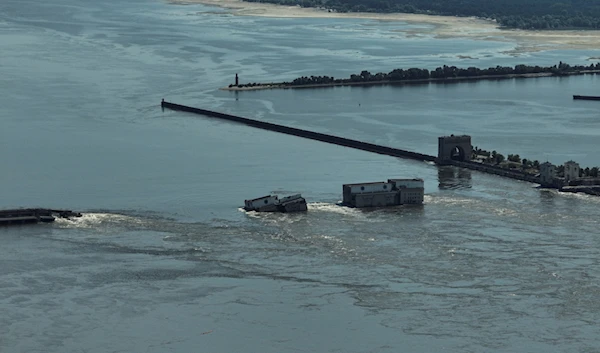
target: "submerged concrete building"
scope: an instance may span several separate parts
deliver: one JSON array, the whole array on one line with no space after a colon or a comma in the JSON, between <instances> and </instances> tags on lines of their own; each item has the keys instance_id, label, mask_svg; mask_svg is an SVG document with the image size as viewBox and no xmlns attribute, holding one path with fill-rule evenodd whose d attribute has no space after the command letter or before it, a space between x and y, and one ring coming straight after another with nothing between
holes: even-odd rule
<instances>
[{"instance_id":1,"label":"submerged concrete building","mask_svg":"<svg viewBox=\"0 0 600 353\"><path fill-rule=\"evenodd\" d=\"M580 165L576 162L571 160L564 163L564 177L565 181L567 184L572 181L576 180L580 178L580 169L581 171Z\"/></svg>"},{"instance_id":2,"label":"submerged concrete building","mask_svg":"<svg viewBox=\"0 0 600 353\"><path fill-rule=\"evenodd\" d=\"M422 179L388 179L387 182L377 182L350 184L343 184L343 204L347 206L359 208L368 207L381 207L408 204L422 204L424 197L424 183Z\"/></svg>"},{"instance_id":3,"label":"submerged concrete building","mask_svg":"<svg viewBox=\"0 0 600 353\"><path fill-rule=\"evenodd\" d=\"M559 182L557 177L556 168L551 162L545 162L539 165L540 179L540 184L544 187L555 187ZM562 181L559 183L562 184Z\"/></svg>"},{"instance_id":4,"label":"submerged concrete building","mask_svg":"<svg viewBox=\"0 0 600 353\"><path fill-rule=\"evenodd\" d=\"M244 208L246 211L269 212L281 212L285 213L290 212L298 212L307 211L307 204L305 199L299 194L294 194L296 195L287 196L280 199L275 195L269 195L254 199L245 200L244 204Z\"/></svg>"},{"instance_id":5,"label":"submerged concrete building","mask_svg":"<svg viewBox=\"0 0 600 353\"><path fill-rule=\"evenodd\" d=\"M558 177L558 168L550 162L541 163L539 168L540 174L540 184L542 187L561 188L565 186L586 184L586 182L595 183L597 181L593 178L584 178L580 177L581 169L578 163L571 160L564 163L563 168L563 177Z\"/></svg>"},{"instance_id":6,"label":"submerged concrete building","mask_svg":"<svg viewBox=\"0 0 600 353\"><path fill-rule=\"evenodd\" d=\"M547 162L540 164L540 185L545 188L555 188L563 192L580 192L596 196L600 196L600 178L592 176L581 176L582 170L579 164L571 160L564 163L563 168L563 176L559 178L557 168L553 163Z\"/></svg>"}]
</instances>

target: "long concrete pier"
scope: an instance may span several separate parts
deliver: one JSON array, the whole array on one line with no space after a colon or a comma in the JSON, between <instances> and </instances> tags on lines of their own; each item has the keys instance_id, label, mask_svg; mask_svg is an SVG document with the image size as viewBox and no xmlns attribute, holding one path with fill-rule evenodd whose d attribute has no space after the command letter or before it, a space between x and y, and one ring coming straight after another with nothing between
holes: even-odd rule
<instances>
[{"instance_id":1,"label":"long concrete pier","mask_svg":"<svg viewBox=\"0 0 600 353\"><path fill-rule=\"evenodd\" d=\"M192 113L235 122L266 130L292 135L305 138L338 145L390 156L397 157L407 158L424 161L435 161L436 157L431 155L423 154L410 151L378 145L331 135L290 127L232 115L193 107L168 102L163 100L161 103L162 108Z\"/></svg>"},{"instance_id":2,"label":"long concrete pier","mask_svg":"<svg viewBox=\"0 0 600 353\"><path fill-rule=\"evenodd\" d=\"M600 101L600 96L595 96L577 95L573 95L573 99L576 100L593 100Z\"/></svg>"},{"instance_id":3,"label":"long concrete pier","mask_svg":"<svg viewBox=\"0 0 600 353\"><path fill-rule=\"evenodd\" d=\"M446 159L442 160L435 156L384 146L369 143L316 132L300 129L232 115L198 108L168 102L163 100L161 103L162 108L187 112L244 124L261 129L273 131L324 142L357 149L395 157L406 158L423 161L431 161L441 165L452 165L463 168L479 171L486 173L528 182L536 183L540 182L539 177L516 170L512 170L492 165L479 163L468 160L460 161Z\"/></svg>"}]
</instances>

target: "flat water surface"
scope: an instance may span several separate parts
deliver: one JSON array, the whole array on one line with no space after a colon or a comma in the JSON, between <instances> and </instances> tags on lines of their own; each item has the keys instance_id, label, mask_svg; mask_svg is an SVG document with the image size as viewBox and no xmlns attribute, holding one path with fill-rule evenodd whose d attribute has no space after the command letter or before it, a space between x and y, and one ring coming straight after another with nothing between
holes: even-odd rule
<instances>
[{"instance_id":1,"label":"flat water surface","mask_svg":"<svg viewBox=\"0 0 600 353\"><path fill-rule=\"evenodd\" d=\"M474 172L372 154L159 108L161 99L435 155L438 135L469 133L478 147L559 164L571 158L588 167L600 165L596 152L600 124L597 102L572 101L572 94L594 94L600 78L593 76L439 84L243 92L219 91L238 73L243 82L286 81L305 74L347 77L363 70L388 72L399 67L530 65L587 64L598 52L559 50L520 54L509 40L436 39L429 26L353 19L281 19L232 16L225 10L196 5L177 6L155 1L4 0L0 5L0 124L0 207L42 207L71 208L85 213L82 218L50 224L0 229L0 352L167 352L293 352L503 352L594 351L598 349L599 198L536 189L534 185ZM359 211L338 206L342 184L418 176L425 180L426 193L424 206ZM307 214L258 214L239 211L244 199L272 193L301 193L310 201Z\"/></svg>"}]
</instances>

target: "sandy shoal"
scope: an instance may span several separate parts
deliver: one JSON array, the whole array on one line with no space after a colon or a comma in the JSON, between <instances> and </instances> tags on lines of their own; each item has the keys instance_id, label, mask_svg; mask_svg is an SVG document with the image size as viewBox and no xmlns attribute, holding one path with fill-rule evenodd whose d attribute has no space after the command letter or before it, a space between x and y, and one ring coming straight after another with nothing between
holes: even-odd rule
<instances>
[{"instance_id":1,"label":"sandy shoal","mask_svg":"<svg viewBox=\"0 0 600 353\"><path fill-rule=\"evenodd\" d=\"M432 29L407 30L407 35L428 34L438 38L466 38L503 41L516 43L515 53L554 49L600 49L600 31L594 30L533 31L527 30L511 30L499 29L496 23L492 21L470 17L434 16L427 15L398 13L388 14L366 13L338 13L316 8L302 8L298 6L284 6L272 4L247 2L239 0L167 0L174 4L201 4L229 9L232 14L237 15L286 18L348 18L369 19L387 21L398 21L433 25Z\"/></svg>"}]
</instances>

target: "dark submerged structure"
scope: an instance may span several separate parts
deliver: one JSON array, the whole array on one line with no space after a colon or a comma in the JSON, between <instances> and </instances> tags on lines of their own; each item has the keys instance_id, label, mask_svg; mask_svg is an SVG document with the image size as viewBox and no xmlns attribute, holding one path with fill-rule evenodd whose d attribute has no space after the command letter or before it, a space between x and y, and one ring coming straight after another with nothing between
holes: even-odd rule
<instances>
[{"instance_id":1,"label":"dark submerged structure","mask_svg":"<svg viewBox=\"0 0 600 353\"><path fill-rule=\"evenodd\" d=\"M45 209L39 208L30 208L26 209L16 209L0 210L0 225L30 224L33 223L47 223L54 222L56 218L63 218L82 217L81 213L75 212L68 210Z\"/></svg>"},{"instance_id":2,"label":"dark submerged structure","mask_svg":"<svg viewBox=\"0 0 600 353\"><path fill-rule=\"evenodd\" d=\"M596 100L600 101L600 96L595 96L577 95L573 95L573 99L576 100Z\"/></svg>"},{"instance_id":3,"label":"dark submerged structure","mask_svg":"<svg viewBox=\"0 0 600 353\"><path fill-rule=\"evenodd\" d=\"M244 210L248 211L265 212L277 212L286 213L307 211L307 202L299 193L294 195L288 196L279 199L277 195L269 195L261 197L255 199L245 200Z\"/></svg>"}]
</instances>

